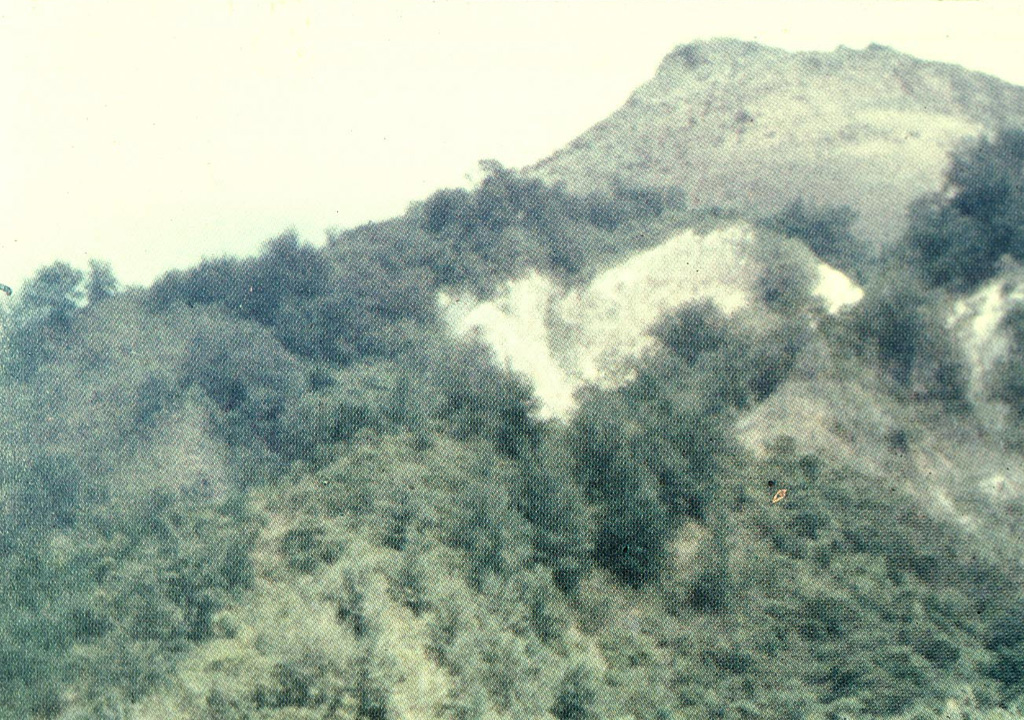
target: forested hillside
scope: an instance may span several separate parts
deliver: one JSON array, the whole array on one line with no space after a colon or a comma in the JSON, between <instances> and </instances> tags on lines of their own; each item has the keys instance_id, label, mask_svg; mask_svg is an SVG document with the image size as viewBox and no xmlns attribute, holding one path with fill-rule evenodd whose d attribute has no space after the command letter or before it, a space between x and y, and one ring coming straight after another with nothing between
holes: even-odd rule
<instances>
[{"instance_id":1,"label":"forested hillside","mask_svg":"<svg viewBox=\"0 0 1024 720\"><path fill-rule=\"evenodd\" d=\"M812 292L813 267L797 253L765 263L751 306L728 314L712 302L690 302L661 318L631 380L619 387L584 387L571 418L542 420L529 382L499 367L486 344L456 337L439 313L438 293L489 297L530 269L577 286L682 230L733 222L728 212L686 210L683 188L618 185L583 197L494 164L475 190L441 190L394 220L338 233L321 249L282 235L252 259L218 258L167 275L148 288L120 288L109 267L96 262L87 275L62 262L40 270L4 316L0 486L0 718L527 718L728 718L1009 717L1024 693L1024 605L1018 494L997 501L977 492L958 499L989 519L981 529L938 507L908 459L940 421L971 429L978 443L1020 460L1020 311L1006 319L1015 340L998 388L1017 422L995 431L978 427L965 387L967 370L944 315L957 294L997 273L999 256L1022 257L1021 135L1008 132L957 154L950 173L951 192L920 201L898 254L878 265L854 234L851 211L802 203L770 217L749 217L766 249L797 240L866 283L862 303L830 315ZM883 428L875 465L804 448L803 439L775 433L753 448L737 428L796 382L861 384L877 404L901 408L903 425Z\"/></svg>"}]
</instances>

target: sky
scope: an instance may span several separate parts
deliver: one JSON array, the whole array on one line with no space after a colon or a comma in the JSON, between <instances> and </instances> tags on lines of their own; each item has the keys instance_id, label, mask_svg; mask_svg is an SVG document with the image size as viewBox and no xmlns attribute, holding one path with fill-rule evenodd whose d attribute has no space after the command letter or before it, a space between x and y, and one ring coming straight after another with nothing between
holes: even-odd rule
<instances>
[{"instance_id":1,"label":"sky","mask_svg":"<svg viewBox=\"0 0 1024 720\"><path fill-rule=\"evenodd\" d=\"M493 158L512 168L531 164L554 152L619 107L676 45L700 38L731 36L793 50L831 50L840 45L861 48L873 41L927 59L957 63L1024 86L1024 4L1014 0L473 0L236 1L4 0L0 5L0 282L17 287L41 266L59 259L85 269L90 258L109 262L125 284L147 284L164 271L223 254L253 255L269 239L292 229L305 241L321 244L328 228L344 228L394 216L440 187L470 184L479 178L479 160Z\"/></svg>"}]
</instances>

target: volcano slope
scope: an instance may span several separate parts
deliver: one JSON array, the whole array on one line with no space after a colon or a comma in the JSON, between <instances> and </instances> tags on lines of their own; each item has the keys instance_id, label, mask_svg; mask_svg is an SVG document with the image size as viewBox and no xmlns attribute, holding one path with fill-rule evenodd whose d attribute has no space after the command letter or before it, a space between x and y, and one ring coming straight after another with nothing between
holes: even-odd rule
<instances>
[{"instance_id":1,"label":"volcano slope","mask_svg":"<svg viewBox=\"0 0 1024 720\"><path fill-rule=\"evenodd\" d=\"M257 257L210 259L142 288L82 292L87 278L62 262L39 271L5 318L0 423L0 718L374 719L411 718L779 718L1010 718L1024 708L1024 593L1020 439L1024 390L1012 380L1024 354L1021 270L1006 260L970 289L930 285L906 240L888 265L862 263L862 288L811 252L823 238L865 252L849 216L808 204L801 222L762 217L770 209L693 210L677 201L695 187L657 186L609 158L610 191L582 194L494 164L476 189L439 191L396 219L336 233L324 249L277 237ZM1014 228L1023 163L1011 158L952 186L914 231L953 241ZM672 55L709 75L745 74L737 51L805 69L808 83L825 82L808 58L724 42ZM1007 178L1006 206L979 219L955 203L974 177L989 180L993 167ZM974 87L986 112L1011 114L1018 91L947 67L951 87ZM818 56L819 65L915 63L888 50ZM859 206L857 180L847 178L843 196L815 197L815 202ZM722 183L777 181L757 168ZM786 151L811 161L814 135ZM941 187L947 159L931 158L937 174L925 188Z\"/></svg>"},{"instance_id":2,"label":"volcano slope","mask_svg":"<svg viewBox=\"0 0 1024 720\"><path fill-rule=\"evenodd\" d=\"M771 214L800 198L826 206L849 205L859 213L855 231L868 242L886 244L902 234L908 202L922 194L939 190L949 151L965 138L1024 121L1024 89L960 67L923 61L878 45L860 51L844 48L831 52L790 53L752 43L723 39L685 44L666 57L653 78L633 93L623 107L562 149L530 169L542 178L564 182L577 193L609 188L617 180L636 185L684 187L690 206L732 207L756 215Z\"/></svg>"}]
</instances>

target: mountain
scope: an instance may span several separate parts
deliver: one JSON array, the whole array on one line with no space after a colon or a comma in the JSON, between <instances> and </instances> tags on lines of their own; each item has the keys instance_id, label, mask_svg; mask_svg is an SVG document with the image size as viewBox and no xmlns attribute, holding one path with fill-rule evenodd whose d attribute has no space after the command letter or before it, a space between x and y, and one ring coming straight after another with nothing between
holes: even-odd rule
<instances>
[{"instance_id":1,"label":"mountain","mask_svg":"<svg viewBox=\"0 0 1024 720\"><path fill-rule=\"evenodd\" d=\"M251 258L221 257L168 273L150 287L120 289L109 267L97 262L88 277L62 261L41 269L3 312L0 362L0 720L115 718L215 720L597 718L1007 720L1024 712L1024 265L1024 131L1001 131L948 157L957 140L1014 119L1020 93L999 83L881 50L793 56L729 40L677 50L634 103L554 160L603 152L601 169L563 184L492 164L474 189L441 189L397 218L335 233L323 248L284 234ZM717 78L704 121L691 152L715 151L699 179L640 172L636 152L664 118L687 117L699 78ZM824 205L871 206L886 162L899 162L887 190L948 189L913 206L906 234L884 225L895 251L874 263L850 214ZM822 193L776 216L769 164L817 177ZM800 121L765 89L771 70L814 100ZM695 193L715 196L731 208L694 208ZM724 90L730 77L744 80L741 105ZM840 132L843 107L861 123ZM889 67L912 89L892 90ZM821 110L828 86L843 95Z\"/></svg>"},{"instance_id":2,"label":"mountain","mask_svg":"<svg viewBox=\"0 0 1024 720\"><path fill-rule=\"evenodd\" d=\"M690 206L723 206L758 215L775 213L800 198L822 205L850 205L860 214L854 229L868 241L891 243L904 230L907 205L918 196L941 189L949 151L966 139L1024 121L1024 89L954 65L923 61L876 44L865 49L791 53L748 42L720 39L682 45L665 58L654 77L631 95L624 106L559 151L529 169L541 178L565 182L572 191L585 192L609 187L617 179L636 185L684 187Z\"/></svg>"}]
</instances>

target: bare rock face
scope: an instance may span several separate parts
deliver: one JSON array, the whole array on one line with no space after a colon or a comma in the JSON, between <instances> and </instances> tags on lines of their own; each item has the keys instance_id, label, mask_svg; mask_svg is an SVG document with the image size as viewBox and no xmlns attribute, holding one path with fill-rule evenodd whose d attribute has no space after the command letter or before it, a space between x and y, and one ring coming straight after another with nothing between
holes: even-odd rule
<instances>
[{"instance_id":1,"label":"bare rock face","mask_svg":"<svg viewBox=\"0 0 1024 720\"><path fill-rule=\"evenodd\" d=\"M1009 407L996 396L1002 364L1011 350L1010 334L1004 326L1004 321L1011 310L1024 304L1024 268L1007 262L996 277L985 283L973 293L956 300L948 321L961 344L967 371L967 394L977 416L989 429L1002 430L1007 424Z\"/></svg>"},{"instance_id":2,"label":"bare rock face","mask_svg":"<svg viewBox=\"0 0 1024 720\"><path fill-rule=\"evenodd\" d=\"M616 179L638 185L674 185L683 188L691 206L720 206L758 214L772 214L799 197L823 205L851 205L860 215L854 229L867 240L883 245L902 234L908 204L923 193L940 191L950 151L963 141L1006 125L1024 124L1024 89L958 66L922 61L877 45L861 51L842 48L830 53L792 53L736 40L716 40L683 45L666 57L653 79L638 89L620 110L529 171L582 192L609 188Z\"/></svg>"},{"instance_id":3,"label":"bare rock face","mask_svg":"<svg viewBox=\"0 0 1024 720\"><path fill-rule=\"evenodd\" d=\"M585 287L568 289L537 273L508 283L494 300L480 303L470 296L457 299L442 295L438 302L456 334L477 336L492 348L497 359L506 367L527 377L535 389L542 417L569 419L575 408L574 393L586 384L612 389L630 381L636 363L656 342L649 332L665 314L693 301L712 301L728 314L757 303L757 281L764 264L754 250L759 241L757 229L746 223L735 223L701 234L689 229L600 273ZM834 312L859 301L863 291L841 272L818 261L805 249L807 263L816 263L817 281L812 291L827 311Z\"/></svg>"}]
</instances>

